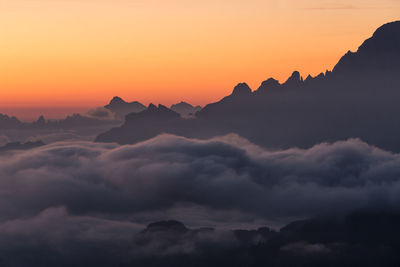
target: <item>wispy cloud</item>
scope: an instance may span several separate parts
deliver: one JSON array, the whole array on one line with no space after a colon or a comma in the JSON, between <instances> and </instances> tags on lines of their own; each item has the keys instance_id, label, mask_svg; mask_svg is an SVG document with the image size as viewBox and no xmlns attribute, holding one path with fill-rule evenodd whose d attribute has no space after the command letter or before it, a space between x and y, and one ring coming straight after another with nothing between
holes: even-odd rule
<instances>
[{"instance_id":1,"label":"wispy cloud","mask_svg":"<svg viewBox=\"0 0 400 267\"><path fill-rule=\"evenodd\" d=\"M342 5L323 5L319 6L307 7L304 9L311 10L350 10L365 9L365 7L356 6L354 5L344 4Z\"/></svg>"},{"instance_id":2,"label":"wispy cloud","mask_svg":"<svg viewBox=\"0 0 400 267\"><path fill-rule=\"evenodd\" d=\"M332 4L322 4L314 6L309 6L304 8L304 9L309 10L323 11L324 10L329 11L333 11L338 10L336 11L345 10L361 10L380 9L390 9L395 7L389 6L373 6L346 4L334 4L330 3Z\"/></svg>"}]
</instances>

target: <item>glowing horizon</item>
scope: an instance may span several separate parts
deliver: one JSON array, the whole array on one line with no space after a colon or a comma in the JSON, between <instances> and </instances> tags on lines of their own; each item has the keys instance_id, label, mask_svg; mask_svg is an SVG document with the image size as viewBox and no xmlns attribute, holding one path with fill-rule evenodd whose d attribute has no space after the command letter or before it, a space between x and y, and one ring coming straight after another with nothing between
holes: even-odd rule
<instances>
[{"instance_id":1,"label":"glowing horizon","mask_svg":"<svg viewBox=\"0 0 400 267\"><path fill-rule=\"evenodd\" d=\"M213 102L228 94L238 82L246 82L254 91L266 78L273 77L283 82L295 69L305 77L309 74L313 76L332 68L347 50L354 50L382 24L399 19L400 2L395 0L354 0L350 1L284 0L268 1L254 0L184 1L180 0L150 1L134 0L101 1L79 0L74 1L58 0L4 0L0 4L0 34L1 38L0 61L0 108L39 107L91 107L103 105L117 95L128 101L139 101L146 105L151 102L169 105L183 100L198 106Z\"/></svg>"}]
</instances>

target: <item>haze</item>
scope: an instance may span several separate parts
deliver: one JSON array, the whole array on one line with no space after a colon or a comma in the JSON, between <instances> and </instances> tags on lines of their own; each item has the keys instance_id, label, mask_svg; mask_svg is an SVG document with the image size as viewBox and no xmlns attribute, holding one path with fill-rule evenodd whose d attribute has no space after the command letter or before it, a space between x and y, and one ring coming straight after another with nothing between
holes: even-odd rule
<instances>
[{"instance_id":1,"label":"haze","mask_svg":"<svg viewBox=\"0 0 400 267\"><path fill-rule=\"evenodd\" d=\"M78 108L102 105L114 95L118 95L128 100L138 100L146 104L150 102L169 104L184 100L197 105L215 101L229 93L235 83L245 81L254 89L269 76L284 81L295 68L305 76L309 73L313 75L332 67L349 48L353 50L379 26L386 22L397 19L400 9L400 0L357 0L349 1L291 0L269 1L251 0L187 1L169 0L165 1L93 0L2 0L0 4L0 112L21 107L65 107Z\"/></svg>"}]
</instances>

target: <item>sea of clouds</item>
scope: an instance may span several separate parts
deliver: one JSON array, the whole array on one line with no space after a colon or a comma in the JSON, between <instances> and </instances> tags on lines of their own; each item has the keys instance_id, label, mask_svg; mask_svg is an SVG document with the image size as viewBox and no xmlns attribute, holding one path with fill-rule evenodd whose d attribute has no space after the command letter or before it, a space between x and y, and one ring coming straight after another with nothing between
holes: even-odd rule
<instances>
[{"instance_id":1,"label":"sea of clouds","mask_svg":"<svg viewBox=\"0 0 400 267\"><path fill-rule=\"evenodd\" d=\"M400 207L400 155L387 152L355 139L330 144L325 143L306 149L271 150L259 147L236 135L229 135L206 140L191 139L170 135L161 135L153 139L133 145L108 144L88 142L60 142L25 151L7 152L0 155L0 261L6 259L9 266L20 264L51 250L56 258L57 253L85 259L85 255L98 255L95 260L91 258L87 263L94 264L97 260L106 265L107 252L120 259L135 252L132 236L153 220L176 219L193 226L208 226L225 225L229 228L244 224L255 225L270 221L288 222L294 218L305 218L319 215L343 213L362 209L373 210L398 211ZM105 254L94 253L100 248L109 248Z\"/></svg>"}]
</instances>

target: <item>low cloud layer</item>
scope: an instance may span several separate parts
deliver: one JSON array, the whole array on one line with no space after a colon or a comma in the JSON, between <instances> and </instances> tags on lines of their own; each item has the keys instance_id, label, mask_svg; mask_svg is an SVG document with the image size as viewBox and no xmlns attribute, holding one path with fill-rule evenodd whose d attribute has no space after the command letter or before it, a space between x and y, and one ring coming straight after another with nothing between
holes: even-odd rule
<instances>
[{"instance_id":1,"label":"low cloud layer","mask_svg":"<svg viewBox=\"0 0 400 267\"><path fill-rule=\"evenodd\" d=\"M94 249L104 243L108 246L122 246L121 250L130 255L134 254L123 242L128 242L137 231L151 221L172 218L192 224L207 222L205 226L225 224L230 227L253 222L278 220L287 222L289 219L336 213L343 213L361 209L380 211L398 211L400 207L400 155L381 150L355 139L331 144L321 144L307 150L295 149L272 151L258 147L235 135L230 135L203 141L168 135L162 135L156 138L134 145L119 146L115 144L107 144L87 142L60 142L27 151L9 152L0 155L0 227L1 247L8 245L8 254L38 246L49 246L61 250L67 246L85 246L83 250ZM311 244L304 251L320 248Z\"/></svg>"},{"instance_id":2,"label":"low cloud layer","mask_svg":"<svg viewBox=\"0 0 400 267\"><path fill-rule=\"evenodd\" d=\"M111 120L115 119L115 114L109 110L105 108L101 107L97 107L99 108L90 109L85 115L91 118L100 119Z\"/></svg>"},{"instance_id":3,"label":"low cloud layer","mask_svg":"<svg viewBox=\"0 0 400 267\"><path fill-rule=\"evenodd\" d=\"M23 215L34 215L53 207L64 207L73 215L101 214L105 216L130 215L146 212L160 212L179 207L194 207L216 211L238 212L258 218L270 219L282 217L301 217L317 215L327 210L331 212L364 208L399 209L400 175L400 156L370 146L358 140L318 145L308 150L292 149L281 151L269 151L256 146L237 136L233 135L202 141L167 135L134 145L121 146L86 142L73 142L59 143L24 152L2 156L0 165L1 221L18 218Z\"/></svg>"}]
</instances>

